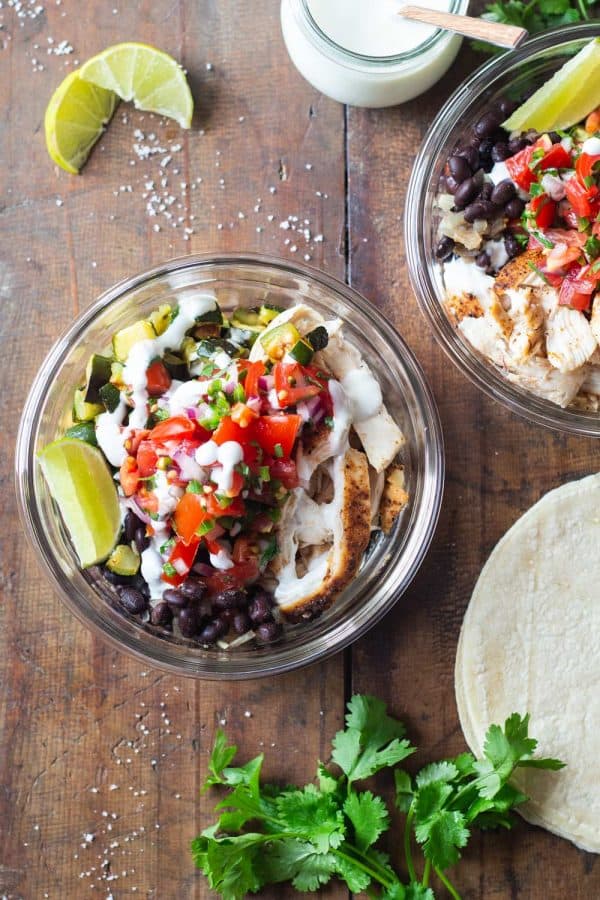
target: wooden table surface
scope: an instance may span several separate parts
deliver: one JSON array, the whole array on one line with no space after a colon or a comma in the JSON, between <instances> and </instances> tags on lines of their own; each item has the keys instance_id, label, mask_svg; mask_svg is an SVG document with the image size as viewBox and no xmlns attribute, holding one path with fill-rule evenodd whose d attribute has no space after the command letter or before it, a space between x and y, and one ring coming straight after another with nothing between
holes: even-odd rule
<instances>
[{"instance_id":1,"label":"wooden table surface","mask_svg":"<svg viewBox=\"0 0 600 900\"><path fill-rule=\"evenodd\" d=\"M312 777L316 759L325 757L351 691L370 691L387 700L421 748L419 763L464 749L454 698L453 666L459 628L474 582L491 548L514 520L548 489L597 469L597 444L531 426L480 394L445 358L422 319L409 286L402 236L403 200L412 163L425 129L451 90L478 61L466 48L440 86L404 107L378 111L347 109L313 91L290 64L280 35L278 1L142 0L138 3L61 0L0 7L0 186L0 306L4 364L2 416L2 591L0 649L0 896L16 900L146 897L164 900L210 897L203 877L192 866L187 843L210 819L210 800L198 795L214 730L222 722L246 758L264 749L268 777L301 781ZM39 366L57 335L108 285L167 258L195 251L255 250L302 260L349 281L388 316L418 355L439 404L446 442L447 474L444 505L435 540L414 584L384 620L350 650L318 665L274 679L240 683L202 683L161 674L104 645L74 620L42 578L17 518L12 481L13 449L22 403ZM43 118L49 95L67 71L102 47L126 39L143 40L171 52L186 65L198 107L193 130L187 133L123 106L80 178L69 176L52 166L44 147ZM513 832L474 838L455 877L466 898L590 899L600 897L600 865L596 858L539 829L520 823ZM175 197L154 217L154 193ZM309 221L311 241L293 229ZM268 897L294 896L292 889L279 888ZM333 888L326 896L340 899L347 892Z\"/></svg>"}]
</instances>

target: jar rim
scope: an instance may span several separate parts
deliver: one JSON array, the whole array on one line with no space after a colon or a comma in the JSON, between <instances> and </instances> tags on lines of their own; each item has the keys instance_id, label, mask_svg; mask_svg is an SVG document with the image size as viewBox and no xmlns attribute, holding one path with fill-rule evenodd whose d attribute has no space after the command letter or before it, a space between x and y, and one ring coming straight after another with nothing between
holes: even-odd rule
<instances>
[{"instance_id":1,"label":"jar rim","mask_svg":"<svg viewBox=\"0 0 600 900\"><path fill-rule=\"evenodd\" d=\"M404 53L380 56L359 53L351 50L336 42L321 28L311 12L308 0L297 0L299 9L304 23L323 51L338 62L346 64L350 63L370 69L381 69L408 64L415 61L429 51L443 39L450 39L455 35L451 32L438 28L424 41L411 50ZM452 0L448 13L459 14L464 13L468 6L469 0Z\"/></svg>"}]
</instances>

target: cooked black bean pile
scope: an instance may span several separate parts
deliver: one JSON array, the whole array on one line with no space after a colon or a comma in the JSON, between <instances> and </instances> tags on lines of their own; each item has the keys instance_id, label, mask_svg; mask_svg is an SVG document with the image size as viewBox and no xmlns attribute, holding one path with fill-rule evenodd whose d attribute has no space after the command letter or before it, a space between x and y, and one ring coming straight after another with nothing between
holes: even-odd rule
<instances>
[{"instance_id":1,"label":"cooked black bean pile","mask_svg":"<svg viewBox=\"0 0 600 900\"><path fill-rule=\"evenodd\" d=\"M510 220L519 219L525 207L511 180L507 179L494 186L491 182L484 179L484 175L490 172L496 162L501 162L517 153L536 139L532 136L522 136L510 138L500 124L513 112L517 104L505 98L500 100L472 126L470 135L454 149L446 164L440 183L440 190L454 196L454 210L463 212L465 221L472 224L476 220L490 221L502 215ZM450 258L456 244L452 238L445 236L440 239L435 251L436 259L443 260ZM503 235L506 251L510 259L520 252L519 244L512 233L506 231ZM483 250L476 258L476 264L490 272L490 257Z\"/></svg>"},{"instance_id":2,"label":"cooked black bean pile","mask_svg":"<svg viewBox=\"0 0 600 900\"><path fill-rule=\"evenodd\" d=\"M175 619L183 637L194 640L203 645L212 645L220 638L231 633L240 636L252 630L258 643L269 643L280 637L282 630L281 625L274 620L273 611L276 604L272 595L257 584L244 589L228 589L209 598L206 583L195 569L200 564L196 563L187 579L178 588L166 587L160 601L153 606L150 603L150 592L147 584L141 575L129 576L118 575L105 568L101 569L103 576L115 587L119 605L129 614L140 616L149 611L149 623L153 626L164 631L172 631ZM128 512L124 524L124 536L127 542L134 542L140 554L148 545L144 525L132 512Z\"/></svg>"}]
</instances>

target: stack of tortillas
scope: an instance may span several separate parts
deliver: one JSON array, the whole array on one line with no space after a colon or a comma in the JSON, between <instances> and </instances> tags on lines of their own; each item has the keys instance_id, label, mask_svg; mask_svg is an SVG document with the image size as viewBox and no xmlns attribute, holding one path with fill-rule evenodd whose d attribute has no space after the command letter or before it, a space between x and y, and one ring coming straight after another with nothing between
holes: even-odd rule
<instances>
[{"instance_id":1,"label":"stack of tortillas","mask_svg":"<svg viewBox=\"0 0 600 900\"><path fill-rule=\"evenodd\" d=\"M479 578L462 626L456 664L456 693L461 724L468 743L475 754L482 754L485 733L490 723L502 724L512 712L531 713L530 735L538 739L539 755L559 758L568 765L558 773L522 768L514 782L531 798L520 810L526 819L568 839L587 851L600 852L600 473L563 486L547 494L514 524L494 549Z\"/></svg>"}]
</instances>

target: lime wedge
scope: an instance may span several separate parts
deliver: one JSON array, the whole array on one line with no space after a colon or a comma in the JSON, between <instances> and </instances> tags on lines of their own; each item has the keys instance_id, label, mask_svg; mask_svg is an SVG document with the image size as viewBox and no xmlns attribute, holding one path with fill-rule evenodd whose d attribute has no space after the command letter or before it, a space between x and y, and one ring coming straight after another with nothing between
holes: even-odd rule
<instances>
[{"instance_id":1,"label":"lime wedge","mask_svg":"<svg viewBox=\"0 0 600 900\"><path fill-rule=\"evenodd\" d=\"M579 122L600 104L600 39L596 38L591 41L561 67L548 82L541 87L510 116L502 125L506 130L520 132L531 129L543 132L567 128Z\"/></svg>"},{"instance_id":2,"label":"lime wedge","mask_svg":"<svg viewBox=\"0 0 600 900\"><path fill-rule=\"evenodd\" d=\"M186 77L181 67L170 55L151 46L133 41L112 46L88 60L80 69L81 78L102 88L115 92L122 100L133 101L136 108L174 118L182 128L190 128L193 112L193 100Z\"/></svg>"},{"instance_id":3,"label":"lime wedge","mask_svg":"<svg viewBox=\"0 0 600 900\"><path fill-rule=\"evenodd\" d=\"M77 70L67 76L52 95L45 114L45 135L48 152L55 163L71 174L77 174L85 162L92 148L103 132L104 126L111 118L118 102L118 97L111 91L82 80Z\"/></svg>"},{"instance_id":4,"label":"lime wedge","mask_svg":"<svg viewBox=\"0 0 600 900\"><path fill-rule=\"evenodd\" d=\"M62 438L45 447L38 457L45 478L53 498L57 504L69 532L82 567L89 567L105 559L115 546L121 525L119 503L115 483L110 470L101 452L96 448L78 439Z\"/></svg>"}]
</instances>

